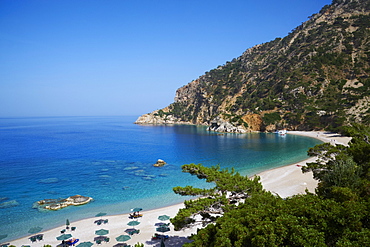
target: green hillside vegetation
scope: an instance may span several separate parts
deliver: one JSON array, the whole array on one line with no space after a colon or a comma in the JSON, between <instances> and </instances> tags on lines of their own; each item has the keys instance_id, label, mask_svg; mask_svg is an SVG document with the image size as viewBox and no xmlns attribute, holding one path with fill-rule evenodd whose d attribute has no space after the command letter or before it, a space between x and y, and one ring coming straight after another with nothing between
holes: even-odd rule
<instances>
[{"instance_id":1,"label":"green hillside vegetation","mask_svg":"<svg viewBox=\"0 0 370 247\"><path fill-rule=\"evenodd\" d=\"M214 184L212 189L201 189L190 187L174 187L175 193L182 195L199 195L199 199L186 201L185 205L171 221L177 231L190 225L197 225L206 226L190 238L194 241L183 246L223 246L227 247L264 246L370 246L370 127L353 123L353 127L342 128L342 133L353 137L349 146L325 144L318 145L308 151L308 155L320 157L318 163L311 163L301 169L305 172L313 170L314 178L320 181L315 194L308 193L283 199L267 191L263 190L258 177L252 179L242 176L234 171L222 170L218 167L208 167L192 164L183 166L183 171Z\"/></svg>"},{"instance_id":2,"label":"green hillside vegetation","mask_svg":"<svg viewBox=\"0 0 370 247\"><path fill-rule=\"evenodd\" d=\"M334 0L332 4L326 6L317 14L310 16L308 21L304 22L285 37L276 39L251 48L246 51L239 57L205 73L196 80L197 84L190 91L183 88L178 89L177 94L178 98L165 110L166 114L174 116L179 122L188 122L196 124L210 123L215 117L229 115L236 116L240 118L248 114L258 114L262 117L267 113L273 112L280 116L271 122L271 117L264 118L260 130L264 130L270 124L292 130L316 130L321 129L334 130L343 125L347 125L351 122L370 124L369 96L370 78L370 2L366 0ZM246 126L243 122L239 122L235 125Z\"/></svg>"}]
</instances>

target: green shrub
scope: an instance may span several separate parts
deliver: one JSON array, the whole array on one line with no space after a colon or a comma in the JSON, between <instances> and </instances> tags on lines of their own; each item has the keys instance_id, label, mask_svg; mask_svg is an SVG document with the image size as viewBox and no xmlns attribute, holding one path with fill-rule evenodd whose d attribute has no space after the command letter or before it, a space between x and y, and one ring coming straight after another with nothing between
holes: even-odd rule
<instances>
[{"instance_id":1,"label":"green shrub","mask_svg":"<svg viewBox=\"0 0 370 247\"><path fill-rule=\"evenodd\" d=\"M268 113L264 114L264 117L263 115L262 119L266 126L267 125L274 124L280 121L281 119L280 114L276 112L272 112L274 113Z\"/></svg>"}]
</instances>

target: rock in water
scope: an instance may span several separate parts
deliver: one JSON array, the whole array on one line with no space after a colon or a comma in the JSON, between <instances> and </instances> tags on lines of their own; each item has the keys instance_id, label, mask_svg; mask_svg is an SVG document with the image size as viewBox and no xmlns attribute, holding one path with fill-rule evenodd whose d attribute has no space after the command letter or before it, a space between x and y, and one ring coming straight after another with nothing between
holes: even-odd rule
<instances>
[{"instance_id":1,"label":"rock in water","mask_svg":"<svg viewBox=\"0 0 370 247\"><path fill-rule=\"evenodd\" d=\"M52 210L57 210L70 206L76 206L83 205L93 200L93 198L79 195L74 195L76 196L72 196L65 199L47 199L38 201L37 204L41 207L45 209Z\"/></svg>"},{"instance_id":2,"label":"rock in water","mask_svg":"<svg viewBox=\"0 0 370 247\"><path fill-rule=\"evenodd\" d=\"M0 209L12 207L18 206L20 204L15 200L12 200L8 201L0 203Z\"/></svg>"},{"instance_id":3,"label":"rock in water","mask_svg":"<svg viewBox=\"0 0 370 247\"><path fill-rule=\"evenodd\" d=\"M152 166L159 167L161 167L165 165L166 163L164 160L160 159L156 160L158 161Z\"/></svg>"}]
</instances>

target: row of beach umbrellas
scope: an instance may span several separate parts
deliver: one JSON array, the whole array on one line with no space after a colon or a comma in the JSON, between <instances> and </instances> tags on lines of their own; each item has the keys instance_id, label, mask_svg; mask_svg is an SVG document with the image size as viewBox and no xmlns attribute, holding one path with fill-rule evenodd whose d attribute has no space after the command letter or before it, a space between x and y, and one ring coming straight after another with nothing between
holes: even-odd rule
<instances>
[{"instance_id":1,"label":"row of beach umbrellas","mask_svg":"<svg viewBox=\"0 0 370 247\"><path fill-rule=\"evenodd\" d=\"M116 240L119 242L127 241L127 240L131 239L131 237L127 235L121 235L117 237L116 236ZM101 229L94 232L96 233L94 234L102 236L108 234L109 232L110 231L105 229Z\"/></svg>"},{"instance_id":2,"label":"row of beach umbrellas","mask_svg":"<svg viewBox=\"0 0 370 247\"><path fill-rule=\"evenodd\" d=\"M124 242L129 240L131 237L127 235L121 235L117 237L116 236L116 241L120 242ZM96 235L101 235L99 236L105 235L109 233L109 230L101 229L95 232ZM136 226L140 224L140 222L138 221L131 221L127 223L127 225L132 226ZM134 212L139 212L143 209L141 208L134 208L130 210ZM99 213L94 216L98 217L101 217L106 215L106 213L102 212Z\"/></svg>"},{"instance_id":3,"label":"row of beach umbrellas","mask_svg":"<svg viewBox=\"0 0 370 247\"><path fill-rule=\"evenodd\" d=\"M123 242L128 240L132 238L131 237L127 235L121 235L115 238L119 242ZM37 226L29 229L28 233L34 234L39 232L44 228ZM70 234L63 234L55 238L58 240L66 240L71 238L73 236ZM109 233L109 230L101 229L94 232L96 233L94 234L102 236L105 235ZM83 242L76 246L81 247L89 247L93 245L93 243L89 242ZM160 215L162 216L158 216L158 220L165 221L170 219L170 217L166 215ZM131 221L126 224L133 227L138 225L141 223L138 221ZM169 230L169 228L167 227L160 227L156 229L158 230L156 231L165 232ZM142 211L142 208L134 208L130 210L134 212L138 212ZM94 216L99 217L101 217L107 214L103 212L98 213ZM67 218L66 223L67 228L70 224L69 220Z\"/></svg>"}]
</instances>

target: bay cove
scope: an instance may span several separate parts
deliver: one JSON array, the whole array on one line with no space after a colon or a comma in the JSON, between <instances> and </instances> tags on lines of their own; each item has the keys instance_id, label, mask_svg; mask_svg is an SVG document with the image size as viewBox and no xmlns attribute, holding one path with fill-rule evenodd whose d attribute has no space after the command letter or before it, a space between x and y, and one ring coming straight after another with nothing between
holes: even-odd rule
<instances>
[{"instance_id":1,"label":"bay cove","mask_svg":"<svg viewBox=\"0 0 370 247\"><path fill-rule=\"evenodd\" d=\"M200 163L207 166L219 164L223 168L233 167L243 175L252 175L261 171L297 162L307 158L306 149L322 142L316 139L299 136L287 135L283 137L272 133L226 134L207 132L204 127L184 125L177 126L144 126L132 124L136 117L58 117L54 118L4 118L0 120L1 140L0 149L1 183L0 196L3 202L16 201L13 207L0 208L0 216L2 223L1 232L8 234L8 240L28 235L27 231L34 226L40 226L47 229L62 225L67 217L72 221L91 217L101 211L111 214L129 213L130 208L145 205L145 210L176 204L186 199L172 193L172 187L189 185L198 186L207 186L202 181L181 172L181 165L191 163ZM71 207L53 212L45 212L32 208L32 204L40 199L67 197L76 194L93 197L93 202L80 207ZM163 167L152 167L159 158L169 163Z\"/></svg>"}]
</instances>

